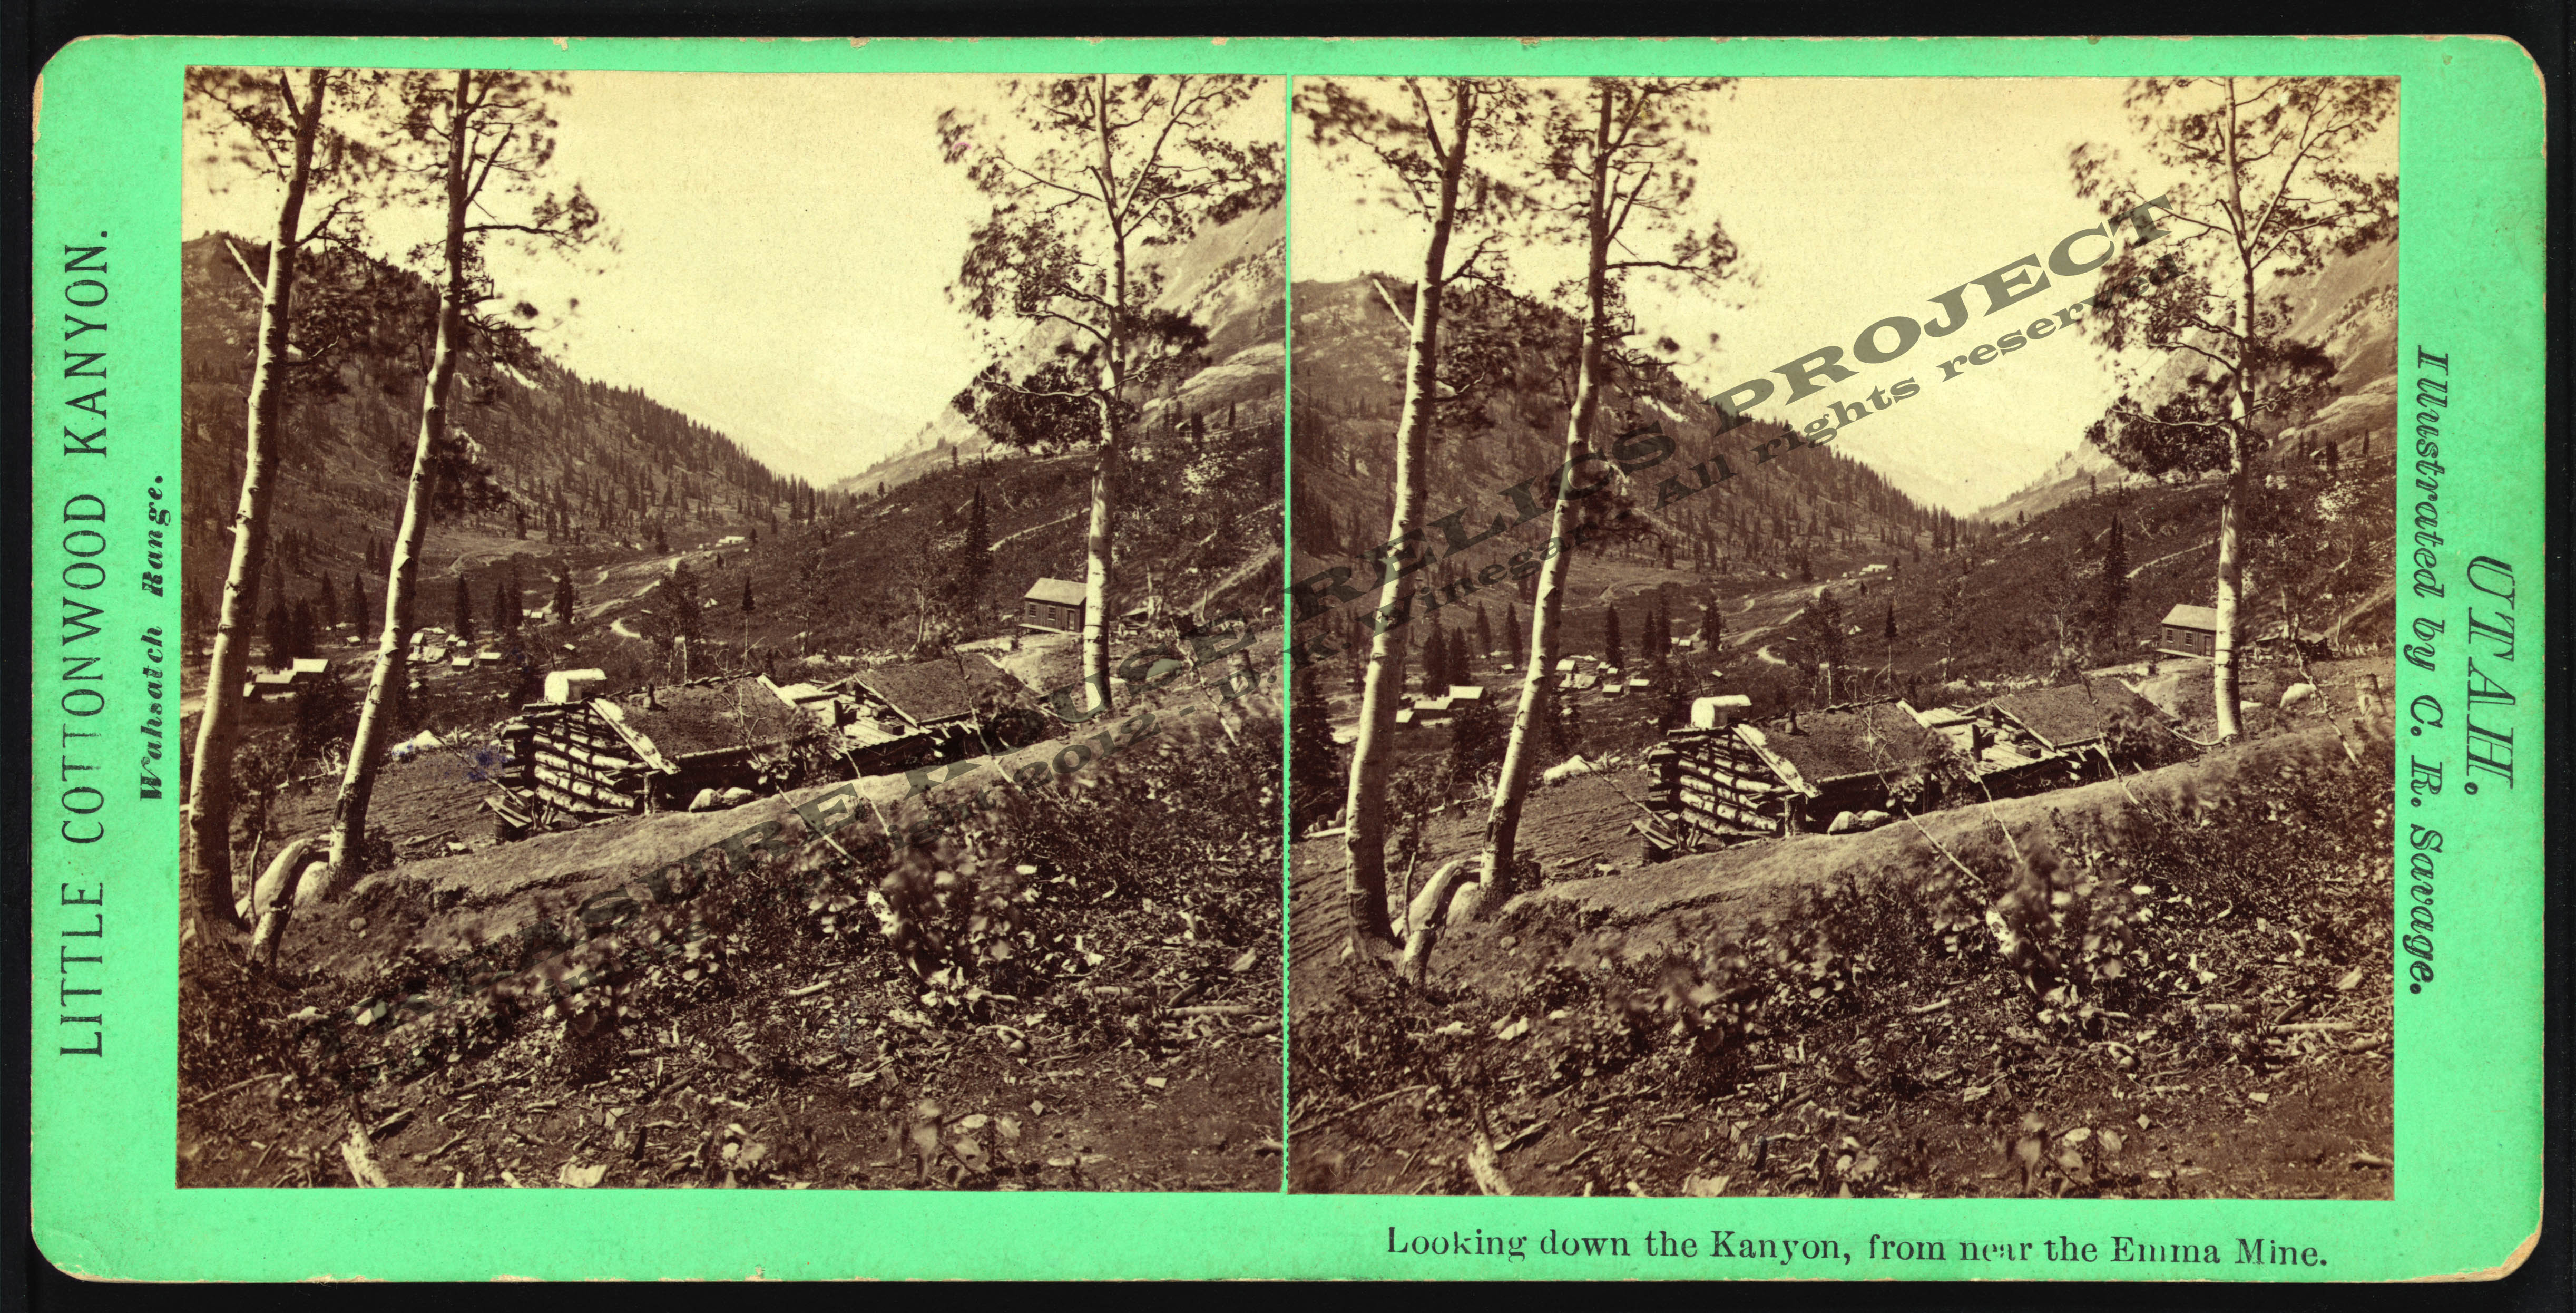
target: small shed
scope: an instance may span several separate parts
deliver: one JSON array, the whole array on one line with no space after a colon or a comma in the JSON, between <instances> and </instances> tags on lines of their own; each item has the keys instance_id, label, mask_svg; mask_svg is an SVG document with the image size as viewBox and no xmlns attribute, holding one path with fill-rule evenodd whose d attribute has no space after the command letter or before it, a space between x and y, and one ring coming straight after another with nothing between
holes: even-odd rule
<instances>
[{"instance_id":1,"label":"small shed","mask_svg":"<svg viewBox=\"0 0 2576 1313\"><path fill-rule=\"evenodd\" d=\"M1973 757L1982 745L1980 738L1981 729L1975 716L1967 711L1947 706L1918 709L1901 700L1897 705L1908 712L1926 729L1942 734L1957 752Z\"/></svg>"},{"instance_id":2,"label":"small shed","mask_svg":"<svg viewBox=\"0 0 2576 1313\"><path fill-rule=\"evenodd\" d=\"M2214 658L2218 624L2215 608L2177 603L2160 622L2158 650L2179 656L2206 659Z\"/></svg>"},{"instance_id":3,"label":"small shed","mask_svg":"<svg viewBox=\"0 0 2576 1313\"><path fill-rule=\"evenodd\" d=\"M1027 627L1056 632L1073 632L1082 629L1085 609L1085 587L1078 582L1049 578L1039 578L1024 595L1022 624Z\"/></svg>"},{"instance_id":4,"label":"small shed","mask_svg":"<svg viewBox=\"0 0 2576 1313\"><path fill-rule=\"evenodd\" d=\"M856 756L861 774L890 773L930 761L953 759L1034 740L1044 729L1026 687L982 656L953 655L932 660L864 669L826 688L848 694L855 704L853 722L870 728L858 736L863 751Z\"/></svg>"},{"instance_id":5,"label":"small shed","mask_svg":"<svg viewBox=\"0 0 2576 1313\"><path fill-rule=\"evenodd\" d=\"M1996 697L1982 709L2001 728L2020 731L2045 753L2067 754L2102 746L2113 729L2122 723L2162 720L2155 708L2117 679L2097 678L2057 687L2013 691Z\"/></svg>"}]
</instances>

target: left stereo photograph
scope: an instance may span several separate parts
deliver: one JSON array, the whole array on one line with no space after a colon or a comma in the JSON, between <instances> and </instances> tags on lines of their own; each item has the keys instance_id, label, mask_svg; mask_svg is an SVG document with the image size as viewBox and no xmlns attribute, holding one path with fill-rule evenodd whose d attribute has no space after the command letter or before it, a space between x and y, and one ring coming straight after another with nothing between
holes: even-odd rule
<instances>
[{"instance_id":1,"label":"left stereo photograph","mask_svg":"<svg viewBox=\"0 0 2576 1313\"><path fill-rule=\"evenodd\" d=\"M1285 411L1284 79L1236 76L1019 76L190 68L182 130L183 485L177 502L183 681L177 1180L182 1187L323 1186L1277 1191L1281 1178L1281 566Z\"/></svg>"}]
</instances>

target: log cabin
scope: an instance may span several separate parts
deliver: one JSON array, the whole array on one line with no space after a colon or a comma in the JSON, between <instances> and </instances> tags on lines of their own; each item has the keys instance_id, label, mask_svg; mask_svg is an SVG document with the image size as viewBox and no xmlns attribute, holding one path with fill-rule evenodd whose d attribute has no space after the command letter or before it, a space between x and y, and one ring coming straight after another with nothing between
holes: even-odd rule
<instances>
[{"instance_id":1,"label":"log cabin","mask_svg":"<svg viewBox=\"0 0 2576 1313\"><path fill-rule=\"evenodd\" d=\"M628 695L525 707L514 727L521 740L512 753L528 762L527 777L537 802L577 815L616 815L685 808L701 788L760 788L770 783L780 752L814 723L811 714L781 698L774 686L759 678L720 678L662 687L649 686Z\"/></svg>"},{"instance_id":2,"label":"log cabin","mask_svg":"<svg viewBox=\"0 0 2576 1313\"><path fill-rule=\"evenodd\" d=\"M1976 771L1992 791L2018 793L2082 782L2101 776L2104 769L2102 754L2111 750L2121 727L2164 722L2164 715L2117 679L2096 678L2065 685L2007 692L1971 710L1977 742Z\"/></svg>"},{"instance_id":3,"label":"log cabin","mask_svg":"<svg viewBox=\"0 0 2576 1313\"><path fill-rule=\"evenodd\" d=\"M1726 724L1725 708L1695 709L1693 726L1668 732L1665 741L1645 754L1656 779L1646 802L1664 833L1648 835L1650 858L1680 847L1716 846L1788 833L1824 831L1841 813L1889 809L1897 800L1919 807L1930 770L1953 753L1949 738L1922 725L1902 703L1882 702L1793 714L1762 725Z\"/></svg>"},{"instance_id":4,"label":"log cabin","mask_svg":"<svg viewBox=\"0 0 2576 1313\"><path fill-rule=\"evenodd\" d=\"M1006 749L1044 736L1045 726L1027 689L1018 680L980 656L959 654L927 661L865 669L825 688L850 698L854 713L843 734L852 741L851 755L860 775L892 773L924 764Z\"/></svg>"}]
</instances>

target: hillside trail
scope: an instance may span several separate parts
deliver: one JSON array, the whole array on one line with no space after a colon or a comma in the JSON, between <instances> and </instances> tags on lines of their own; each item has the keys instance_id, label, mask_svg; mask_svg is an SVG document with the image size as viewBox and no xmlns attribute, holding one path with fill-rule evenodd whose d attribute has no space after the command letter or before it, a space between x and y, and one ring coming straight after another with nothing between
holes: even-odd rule
<instances>
[{"instance_id":1,"label":"hillside trail","mask_svg":"<svg viewBox=\"0 0 2576 1313\"><path fill-rule=\"evenodd\" d=\"M2150 560L2130 570L2127 577L2136 578L2147 569L2167 561L2208 549L2216 545L2218 539L2214 537L2206 541Z\"/></svg>"},{"instance_id":2,"label":"hillside trail","mask_svg":"<svg viewBox=\"0 0 2576 1313\"><path fill-rule=\"evenodd\" d=\"M1228 573L1205 591L1191 609L1195 613L1202 614L1213 601L1259 572L1276 564L1280 556L1280 547L1273 545Z\"/></svg>"},{"instance_id":3,"label":"hillside trail","mask_svg":"<svg viewBox=\"0 0 2576 1313\"><path fill-rule=\"evenodd\" d=\"M1017 531L993 542L988 550L998 550L1016 541L1083 517L1087 512L1087 508L1071 512L1054 520Z\"/></svg>"}]
</instances>

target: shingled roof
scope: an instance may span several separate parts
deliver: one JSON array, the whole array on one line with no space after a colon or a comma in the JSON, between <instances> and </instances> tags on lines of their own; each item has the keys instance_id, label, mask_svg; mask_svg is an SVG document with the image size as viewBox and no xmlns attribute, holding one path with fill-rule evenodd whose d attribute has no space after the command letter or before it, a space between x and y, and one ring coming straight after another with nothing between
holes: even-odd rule
<instances>
[{"instance_id":1,"label":"shingled roof","mask_svg":"<svg viewBox=\"0 0 2576 1313\"><path fill-rule=\"evenodd\" d=\"M2117 680L2102 678L2057 687L2017 691L1996 697L1989 705L2026 729L2052 751L2064 751L2099 741L2113 724L2124 718L2147 719L2159 716L2154 707Z\"/></svg>"},{"instance_id":2,"label":"shingled roof","mask_svg":"<svg viewBox=\"0 0 2576 1313\"><path fill-rule=\"evenodd\" d=\"M2177 604L2169 610L2160 623L2164 625L2215 633L2217 626L2217 617L2215 608L2189 604Z\"/></svg>"},{"instance_id":3,"label":"shingled roof","mask_svg":"<svg viewBox=\"0 0 2576 1313\"><path fill-rule=\"evenodd\" d=\"M1739 735L1765 754L1786 760L1809 791L1852 778L1901 771L1934 759L1949 750L1946 738L1923 727L1894 701L1797 715L1794 733L1784 721L1762 727L1738 726Z\"/></svg>"},{"instance_id":4,"label":"shingled roof","mask_svg":"<svg viewBox=\"0 0 2576 1313\"><path fill-rule=\"evenodd\" d=\"M640 696L620 703L603 699L593 704L639 749L651 745L647 756L673 768L695 757L766 747L785 741L812 723L802 712L785 704L753 678L657 689L649 707Z\"/></svg>"},{"instance_id":5,"label":"shingled roof","mask_svg":"<svg viewBox=\"0 0 2576 1313\"><path fill-rule=\"evenodd\" d=\"M1039 578L1029 589L1023 599L1077 607L1084 605L1086 600L1085 586L1081 583L1051 578Z\"/></svg>"},{"instance_id":6,"label":"shingled roof","mask_svg":"<svg viewBox=\"0 0 2576 1313\"><path fill-rule=\"evenodd\" d=\"M1025 701L1025 689L1013 678L981 657L952 657L905 665L886 666L860 671L847 681L894 708L917 726L926 726L976 715L979 701L990 705L1018 705Z\"/></svg>"}]
</instances>

